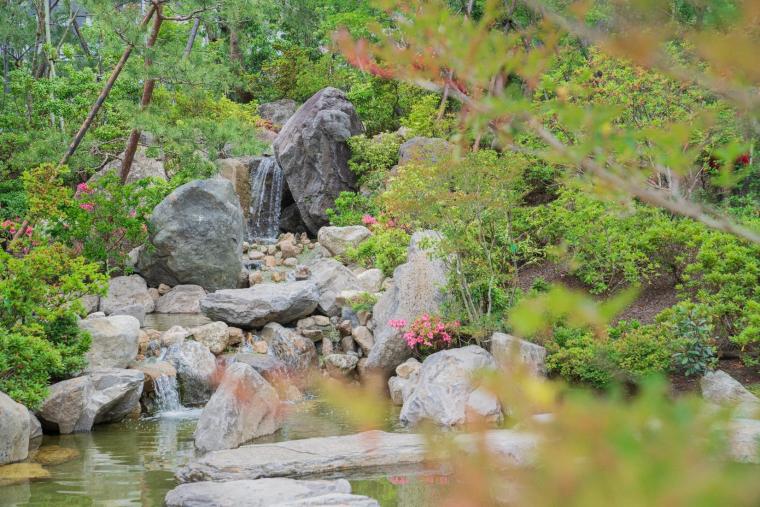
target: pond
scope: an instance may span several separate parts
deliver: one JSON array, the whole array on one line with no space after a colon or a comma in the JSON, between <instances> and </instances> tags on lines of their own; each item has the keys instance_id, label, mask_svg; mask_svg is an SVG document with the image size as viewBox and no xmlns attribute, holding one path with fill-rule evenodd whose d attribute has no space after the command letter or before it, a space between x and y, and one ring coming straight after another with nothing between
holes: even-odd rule
<instances>
[{"instance_id":1,"label":"pond","mask_svg":"<svg viewBox=\"0 0 760 507\"><path fill-rule=\"evenodd\" d=\"M160 506L167 491L175 487L174 471L194 457L193 433L201 409L183 409L137 420L98 426L90 433L44 437L42 447L57 446L78 451L78 457L61 464L44 466L51 476L47 479L4 486L0 486L0 505L27 506ZM254 443L270 442L353 433L354 430L336 410L319 400L307 400L294 406L287 416L284 427L275 434L255 440ZM404 476L352 481L355 492L376 498L384 507L403 506L424 506L433 481ZM402 430L389 420L387 430ZM397 414L393 414L393 421L397 420Z\"/></svg>"}]
</instances>

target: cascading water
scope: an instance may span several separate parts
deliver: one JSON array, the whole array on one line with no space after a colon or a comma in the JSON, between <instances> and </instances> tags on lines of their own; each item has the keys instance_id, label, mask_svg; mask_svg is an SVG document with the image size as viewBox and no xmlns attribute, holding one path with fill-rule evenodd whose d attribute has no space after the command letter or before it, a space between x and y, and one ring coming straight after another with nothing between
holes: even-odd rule
<instances>
[{"instance_id":1,"label":"cascading water","mask_svg":"<svg viewBox=\"0 0 760 507\"><path fill-rule=\"evenodd\" d=\"M264 243L272 243L276 241L279 231L279 227L283 188L284 176L281 168L274 157L265 157L251 172L251 200L250 217L248 223L249 240Z\"/></svg>"},{"instance_id":2,"label":"cascading water","mask_svg":"<svg viewBox=\"0 0 760 507\"><path fill-rule=\"evenodd\" d=\"M184 408L181 404L177 387L177 381L175 376L161 375L154 381L155 396L157 412L173 412L182 410Z\"/></svg>"}]
</instances>

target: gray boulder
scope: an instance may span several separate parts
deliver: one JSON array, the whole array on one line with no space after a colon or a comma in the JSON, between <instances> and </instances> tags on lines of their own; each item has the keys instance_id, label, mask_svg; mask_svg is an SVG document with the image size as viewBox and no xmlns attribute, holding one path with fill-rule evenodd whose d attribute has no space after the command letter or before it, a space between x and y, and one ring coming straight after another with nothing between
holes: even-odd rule
<instances>
[{"instance_id":1,"label":"gray boulder","mask_svg":"<svg viewBox=\"0 0 760 507\"><path fill-rule=\"evenodd\" d=\"M345 266L333 258L317 259L308 266L312 274L310 280L316 284L319 290L319 302L318 307L321 312L329 316L338 316L341 312L341 307L337 300L339 294L345 291L362 291L362 284L354 274Z\"/></svg>"},{"instance_id":2,"label":"gray boulder","mask_svg":"<svg viewBox=\"0 0 760 507\"><path fill-rule=\"evenodd\" d=\"M133 183L142 179L149 178L156 178L160 180L168 180L163 161L161 159L153 158L148 156L147 148L140 146L135 153L132 165L126 183ZM116 159L108 163L99 171L91 177L88 183L95 182L109 172L120 174L124 151Z\"/></svg>"},{"instance_id":3,"label":"gray boulder","mask_svg":"<svg viewBox=\"0 0 760 507\"><path fill-rule=\"evenodd\" d=\"M297 281L293 282L274 284L259 284L247 289L234 289L220 290L205 296L200 302L201 311L207 316L213 320L225 322L236 327L247 328L259 327L273 321L287 323L309 315L317 308L319 297L319 288L310 281Z\"/></svg>"},{"instance_id":4,"label":"gray boulder","mask_svg":"<svg viewBox=\"0 0 760 507\"><path fill-rule=\"evenodd\" d=\"M318 364L318 357L315 345L312 340L301 335L292 329L284 327L276 323L270 323L262 329L261 336L268 344L270 353L285 364L289 375L298 384L302 384Z\"/></svg>"},{"instance_id":5,"label":"gray boulder","mask_svg":"<svg viewBox=\"0 0 760 507\"><path fill-rule=\"evenodd\" d=\"M326 370L331 377L339 380L343 380L351 377L357 367L359 359L356 355L342 354L337 354L329 354L323 357Z\"/></svg>"},{"instance_id":6,"label":"gray boulder","mask_svg":"<svg viewBox=\"0 0 760 507\"><path fill-rule=\"evenodd\" d=\"M125 368L134 360L138 353L138 347L140 328L140 322L135 317L126 315L114 315L109 317L90 318L79 321L79 327L91 335L92 341L90 349L86 355L89 370L93 370L105 368Z\"/></svg>"},{"instance_id":7,"label":"gray boulder","mask_svg":"<svg viewBox=\"0 0 760 507\"><path fill-rule=\"evenodd\" d=\"M109 286L107 295L100 299L100 304L99 309L107 315L115 313L122 308L134 305L143 305L145 313L151 313L154 309L155 302L148 291L147 282L139 275L130 275L128 276L121 276L112 278L109 282Z\"/></svg>"},{"instance_id":8,"label":"gray boulder","mask_svg":"<svg viewBox=\"0 0 760 507\"><path fill-rule=\"evenodd\" d=\"M232 356L233 361L243 363L249 365L269 383L276 386L283 382L289 376L288 372L288 368L286 364L278 358L271 355L248 352L237 353Z\"/></svg>"},{"instance_id":9,"label":"gray boulder","mask_svg":"<svg viewBox=\"0 0 760 507\"><path fill-rule=\"evenodd\" d=\"M263 119L268 121L277 126L283 126L296 112L298 105L293 99L281 99L275 101L261 104L258 108L258 115Z\"/></svg>"},{"instance_id":10,"label":"gray boulder","mask_svg":"<svg viewBox=\"0 0 760 507\"><path fill-rule=\"evenodd\" d=\"M195 447L202 452L235 448L245 442L257 437L274 433L282 426L282 419L279 408L280 400L274 388L249 365L242 363L233 363L227 367L222 381L204 408L199 419L194 435Z\"/></svg>"},{"instance_id":11,"label":"gray boulder","mask_svg":"<svg viewBox=\"0 0 760 507\"><path fill-rule=\"evenodd\" d=\"M344 254L351 248L357 247L360 243L369 238L372 234L370 230L363 226L352 226L338 227L332 226L320 228L318 234L318 241L324 247L334 256L339 256Z\"/></svg>"},{"instance_id":12,"label":"gray boulder","mask_svg":"<svg viewBox=\"0 0 760 507\"><path fill-rule=\"evenodd\" d=\"M539 345L519 339L508 334L502 333L494 333L491 337L490 342L492 354L502 368L508 368L517 360L526 366L528 371L533 375L542 376L546 376L546 366L545 362L547 352L545 348Z\"/></svg>"},{"instance_id":13,"label":"gray boulder","mask_svg":"<svg viewBox=\"0 0 760 507\"><path fill-rule=\"evenodd\" d=\"M151 248L144 248L140 253L136 269L154 286L164 283L171 286L186 284L198 285L208 290L236 287L241 269L242 244L245 236L242 211L232 183L221 178L191 181L176 189L155 208L150 219L152 232L149 240Z\"/></svg>"},{"instance_id":14,"label":"gray boulder","mask_svg":"<svg viewBox=\"0 0 760 507\"><path fill-rule=\"evenodd\" d=\"M182 403L188 405L199 405L205 403L210 397L213 392L213 383L216 372L216 359L206 346L198 342L188 340L170 347L166 355L165 360L173 365L176 370Z\"/></svg>"},{"instance_id":15,"label":"gray boulder","mask_svg":"<svg viewBox=\"0 0 760 507\"><path fill-rule=\"evenodd\" d=\"M491 354L478 346L473 345L465 347L440 351L429 356L424 361L411 391L405 396L399 419L406 424L415 425L424 420L429 420L439 425L449 427L460 426L481 418L488 421L497 422L501 419L501 406L498 400L481 389L474 382L472 377L478 370L497 369L497 363Z\"/></svg>"},{"instance_id":16,"label":"gray boulder","mask_svg":"<svg viewBox=\"0 0 760 507\"><path fill-rule=\"evenodd\" d=\"M229 340L229 327L223 322L213 322L199 327L192 328L188 330L196 341L204 345L215 355L219 355L227 348Z\"/></svg>"},{"instance_id":17,"label":"gray boulder","mask_svg":"<svg viewBox=\"0 0 760 507\"><path fill-rule=\"evenodd\" d=\"M357 188L356 177L348 166L351 151L345 141L350 137L362 133L364 129L356 111L343 92L335 88L328 87L318 92L304 103L286 123L273 144L276 158L284 172L288 187L298 207L303 222L312 234L316 234L320 227L328 224L326 209L331 208L341 191L351 191Z\"/></svg>"},{"instance_id":18,"label":"gray boulder","mask_svg":"<svg viewBox=\"0 0 760 507\"><path fill-rule=\"evenodd\" d=\"M141 304L135 304L122 307L112 312L110 316L131 316L137 320L141 329L144 325L146 314L145 307Z\"/></svg>"},{"instance_id":19,"label":"gray boulder","mask_svg":"<svg viewBox=\"0 0 760 507\"><path fill-rule=\"evenodd\" d=\"M93 424L119 421L138 408L145 375L140 371L113 368L95 371L88 375L63 381L51 386L49 395L36 415L44 429L49 432L58 432L64 434L91 431Z\"/></svg>"},{"instance_id":20,"label":"gray boulder","mask_svg":"<svg viewBox=\"0 0 760 507\"><path fill-rule=\"evenodd\" d=\"M383 271L374 267L373 269L369 269L358 274L357 277L362 286L365 291L373 293L381 291L385 277Z\"/></svg>"},{"instance_id":21,"label":"gray boulder","mask_svg":"<svg viewBox=\"0 0 760 507\"><path fill-rule=\"evenodd\" d=\"M390 326L388 321L400 319L410 323L425 313L432 314L438 313L441 305L444 301L448 270L444 261L440 259L430 258L430 247L425 243L438 241L442 238L438 233L431 231L422 231L414 234L410 241L407 262L397 267L394 272L392 286L381 295L373 309L374 331L374 345L368 356L367 368L383 373L387 377L391 375L395 367L411 356L411 352L403 337L403 332Z\"/></svg>"},{"instance_id":22,"label":"gray boulder","mask_svg":"<svg viewBox=\"0 0 760 507\"><path fill-rule=\"evenodd\" d=\"M218 507L268 507L290 505L294 502L302 500L308 501L322 498L326 495L344 495L350 497L351 485L346 479L340 479L331 481L297 480L285 478L267 478L254 480L242 480L223 482L212 482L208 481L183 484L178 486L166 495L165 502L166 507L188 507L195 506ZM323 505L366 506L379 505L375 503L351 503L344 497L344 503L337 504L320 502L304 505Z\"/></svg>"},{"instance_id":23,"label":"gray boulder","mask_svg":"<svg viewBox=\"0 0 760 507\"><path fill-rule=\"evenodd\" d=\"M31 410L27 410L29 415L30 423L30 433L29 437L30 441L42 437L43 433L41 424L37 418Z\"/></svg>"},{"instance_id":24,"label":"gray boulder","mask_svg":"<svg viewBox=\"0 0 760 507\"><path fill-rule=\"evenodd\" d=\"M703 398L710 402L723 406L732 407L736 409L739 416L750 417L760 417L760 399L749 391L739 382L722 370L715 371L706 373L700 380L700 386Z\"/></svg>"},{"instance_id":25,"label":"gray boulder","mask_svg":"<svg viewBox=\"0 0 760 507\"><path fill-rule=\"evenodd\" d=\"M402 144L399 149L399 166L411 163L422 164L435 164L451 157L453 153L453 146L445 140L440 138L431 138L418 136L410 139Z\"/></svg>"},{"instance_id":26,"label":"gray boulder","mask_svg":"<svg viewBox=\"0 0 760 507\"><path fill-rule=\"evenodd\" d=\"M160 313L174 314L195 313L200 313L200 300L206 295L206 291L200 285L178 285L165 294L161 295L155 305L155 312Z\"/></svg>"},{"instance_id":27,"label":"gray boulder","mask_svg":"<svg viewBox=\"0 0 760 507\"><path fill-rule=\"evenodd\" d=\"M30 417L26 408L22 405L16 402L4 393L0 391L0 465L21 461L27 458L28 454L30 437Z\"/></svg>"}]
</instances>

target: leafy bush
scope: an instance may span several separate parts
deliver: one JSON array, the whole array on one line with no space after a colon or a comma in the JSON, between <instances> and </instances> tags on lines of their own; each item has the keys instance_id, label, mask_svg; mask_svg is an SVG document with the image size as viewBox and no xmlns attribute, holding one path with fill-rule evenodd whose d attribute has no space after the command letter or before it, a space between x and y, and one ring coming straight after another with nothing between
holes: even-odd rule
<instances>
[{"instance_id":1,"label":"leafy bush","mask_svg":"<svg viewBox=\"0 0 760 507\"><path fill-rule=\"evenodd\" d=\"M349 249L346 254L347 258L365 267L375 267L382 270L386 276L391 276L396 267L406 262L408 248L410 237L403 229L382 226L373 228L373 235L354 248Z\"/></svg>"},{"instance_id":2,"label":"leafy bush","mask_svg":"<svg viewBox=\"0 0 760 507\"><path fill-rule=\"evenodd\" d=\"M45 340L37 336L10 332L0 326L0 389L18 402L23 404L33 410L39 406L47 395L51 373L62 370L62 358L60 353Z\"/></svg>"},{"instance_id":3,"label":"leafy bush","mask_svg":"<svg viewBox=\"0 0 760 507\"><path fill-rule=\"evenodd\" d=\"M383 184L389 170L398 163L398 157L401 140L398 135L385 133L369 138L363 135L351 137L348 141L351 151L351 158L349 162L349 167L359 178L360 185L365 186L374 191L379 189Z\"/></svg>"},{"instance_id":4,"label":"leafy bush","mask_svg":"<svg viewBox=\"0 0 760 507\"><path fill-rule=\"evenodd\" d=\"M441 99L438 95L432 94L426 94L419 98L411 104L411 109L406 117L402 118L400 122L402 126L407 128L411 131L412 135L428 137L448 137L454 123L447 116L438 121L439 106Z\"/></svg>"},{"instance_id":5,"label":"leafy bush","mask_svg":"<svg viewBox=\"0 0 760 507\"><path fill-rule=\"evenodd\" d=\"M339 194L335 201L334 208L329 208L325 211L331 224L337 226L345 226L362 224L362 218L366 215L373 216L377 214L378 209L373 200L359 193L349 192L344 191Z\"/></svg>"},{"instance_id":6,"label":"leafy bush","mask_svg":"<svg viewBox=\"0 0 760 507\"><path fill-rule=\"evenodd\" d=\"M672 346L665 335L658 326L641 326L637 321L629 322L621 321L609 330L610 340L610 354L615 367L626 379L637 383L649 376L666 373L671 369L672 355Z\"/></svg>"},{"instance_id":7,"label":"leafy bush","mask_svg":"<svg viewBox=\"0 0 760 507\"><path fill-rule=\"evenodd\" d=\"M717 348L712 335L713 327L710 321L710 310L704 306L691 303L681 303L662 312L658 317L664 333L672 337L673 361L674 367L688 376L702 375L708 371L713 370L717 364Z\"/></svg>"},{"instance_id":8,"label":"leafy bush","mask_svg":"<svg viewBox=\"0 0 760 507\"><path fill-rule=\"evenodd\" d=\"M552 340L546 344L547 354L546 365L549 372L557 374L570 381L583 383L598 388L608 387L614 379L607 349L596 339L590 331L561 327L557 327L554 331Z\"/></svg>"}]
</instances>

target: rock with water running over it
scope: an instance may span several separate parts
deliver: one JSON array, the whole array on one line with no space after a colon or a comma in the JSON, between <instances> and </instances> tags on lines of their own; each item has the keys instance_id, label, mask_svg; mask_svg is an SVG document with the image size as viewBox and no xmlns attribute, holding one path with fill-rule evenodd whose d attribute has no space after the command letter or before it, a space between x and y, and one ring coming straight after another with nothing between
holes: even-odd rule
<instances>
[{"instance_id":1,"label":"rock with water running over it","mask_svg":"<svg viewBox=\"0 0 760 507\"><path fill-rule=\"evenodd\" d=\"M136 270L154 286L164 283L172 286L187 284L198 285L208 290L236 287L241 270L242 245L245 235L242 210L232 183L221 178L191 181L177 188L154 209L150 219L151 227L150 243L152 247L141 250Z\"/></svg>"},{"instance_id":2,"label":"rock with water running over it","mask_svg":"<svg viewBox=\"0 0 760 507\"><path fill-rule=\"evenodd\" d=\"M412 236L408 250L407 262L397 267L394 272L393 285L381 295L373 309L374 331L374 345L368 356L367 368L377 371L389 377L395 367L411 356L411 351L403 337L403 332L389 325L391 320L405 320L410 324L417 318L426 313L431 315L439 313L440 307L444 300L448 273L444 260L429 257L433 244L441 239L440 234L432 231L419 231Z\"/></svg>"},{"instance_id":3,"label":"rock with water running over it","mask_svg":"<svg viewBox=\"0 0 760 507\"><path fill-rule=\"evenodd\" d=\"M272 434L282 426L282 415L280 411L280 400L274 388L250 366L244 363L233 363L227 367L222 381L202 411L194 435L195 447L202 452L235 448L243 443L260 436Z\"/></svg>"},{"instance_id":4,"label":"rock with water running over it","mask_svg":"<svg viewBox=\"0 0 760 507\"><path fill-rule=\"evenodd\" d=\"M205 345L195 341L188 340L170 347L166 355L165 360L171 363L176 369L182 403L188 405L199 405L205 403L210 397L213 392L213 384L216 371L216 358Z\"/></svg>"},{"instance_id":5,"label":"rock with water running over it","mask_svg":"<svg viewBox=\"0 0 760 507\"><path fill-rule=\"evenodd\" d=\"M26 408L22 405L16 402L4 393L0 391L0 465L21 461L27 458L28 454L30 437L30 417Z\"/></svg>"},{"instance_id":6,"label":"rock with water running over it","mask_svg":"<svg viewBox=\"0 0 760 507\"><path fill-rule=\"evenodd\" d=\"M497 363L490 353L478 346L472 345L467 347L439 351L427 357L423 363L409 393L405 397L399 420L406 424L415 425L424 420L428 420L442 426L451 427L458 426L481 419L492 422L498 422L502 415L501 406L498 400L481 390L472 377L478 371L498 368Z\"/></svg>"},{"instance_id":7,"label":"rock with water running over it","mask_svg":"<svg viewBox=\"0 0 760 507\"><path fill-rule=\"evenodd\" d=\"M140 324L139 320L132 316L122 315L114 315L108 317L90 318L79 321L79 328L91 334L92 340L90 349L86 355L89 371L104 368L125 368L135 359L138 353L139 343Z\"/></svg>"},{"instance_id":8,"label":"rock with water running over it","mask_svg":"<svg viewBox=\"0 0 760 507\"><path fill-rule=\"evenodd\" d=\"M357 225L341 227L332 226L320 228L318 234L318 241L324 247L334 256L339 256L344 254L351 248L355 248L361 243L372 235L371 231L367 227Z\"/></svg>"},{"instance_id":9,"label":"rock with water running over it","mask_svg":"<svg viewBox=\"0 0 760 507\"><path fill-rule=\"evenodd\" d=\"M257 507L313 506L358 507L379 507L376 501L364 496L352 495L350 483L346 479L305 481L283 478L268 478L266 479L232 481L220 483L216 482L199 482L179 485L165 496L165 506L170 507L189 507L194 506L215 507L230 507L234 506Z\"/></svg>"},{"instance_id":10,"label":"rock with water running over it","mask_svg":"<svg viewBox=\"0 0 760 507\"><path fill-rule=\"evenodd\" d=\"M261 337L267 342L270 353L286 365L289 377L301 386L318 364L318 357L315 345L312 340L301 335L292 329L284 327L276 323L270 323L261 330Z\"/></svg>"},{"instance_id":11,"label":"rock with water running over it","mask_svg":"<svg viewBox=\"0 0 760 507\"><path fill-rule=\"evenodd\" d=\"M159 297L155 306L156 313L177 314L181 314L200 313L200 300L206 295L206 291L199 285L178 285Z\"/></svg>"},{"instance_id":12,"label":"rock with water running over it","mask_svg":"<svg viewBox=\"0 0 760 507\"><path fill-rule=\"evenodd\" d=\"M269 283L258 284L248 289L230 289L217 291L206 296L200 301L201 311L211 319L246 329L263 326L270 322L288 323L311 314L317 307L319 300L319 289L312 281L297 281L293 282L275 284Z\"/></svg>"},{"instance_id":13,"label":"rock with water running over it","mask_svg":"<svg viewBox=\"0 0 760 507\"><path fill-rule=\"evenodd\" d=\"M341 307L337 299L340 294L345 291L362 291L362 285L354 274L345 266L336 260L331 258L319 259L309 265L312 274L310 281L314 282L318 287L319 291L319 310L326 315L331 316L336 316L341 314Z\"/></svg>"},{"instance_id":14,"label":"rock with water running over it","mask_svg":"<svg viewBox=\"0 0 760 507\"><path fill-rule=\"evenodd\" d=\"M50 387L50 393L37 413L43 428L48 432L58 432L63 434L90 431L94 424L119 421L134 411L138 405L144 382L144 375L141 371L112 368L95 371L88 375L59 382Z\"/></svg>"},{"instance_id":15,"label":"rock with water running over it","mask_svg":"<svg viewBox=\"0 0 760 507\"><path fill-rule=\"evenodd\" d=\"M335 88L329 87L318 92L304 103L286 123L273 144L276 158L284 172L287 185L304 223L311 233L316 234L320 227L328 224L327 209L333 207L335 200L342 191L355 191L357 187L356 175L348 168L350 150L346 142L348 138L362 133L364 129L354 107L343 92Z\"/></svg>"}]
</instances>

